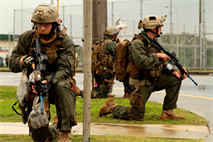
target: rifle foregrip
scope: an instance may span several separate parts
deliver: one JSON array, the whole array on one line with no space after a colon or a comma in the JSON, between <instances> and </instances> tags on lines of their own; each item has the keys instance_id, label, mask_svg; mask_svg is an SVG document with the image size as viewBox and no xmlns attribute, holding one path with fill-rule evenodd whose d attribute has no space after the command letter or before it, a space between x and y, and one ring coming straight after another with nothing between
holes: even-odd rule
<instances>
[{"instance_id":1,"label":"rifle foregrip","mask_svg":"<svg viewBox=\"0 0 213 142\"><path fill-rule=\"evenodd\" d=\"M180 79L183 79L184 77L184 73L182 73L180 77Z\"/></svg>"}]
</instances>

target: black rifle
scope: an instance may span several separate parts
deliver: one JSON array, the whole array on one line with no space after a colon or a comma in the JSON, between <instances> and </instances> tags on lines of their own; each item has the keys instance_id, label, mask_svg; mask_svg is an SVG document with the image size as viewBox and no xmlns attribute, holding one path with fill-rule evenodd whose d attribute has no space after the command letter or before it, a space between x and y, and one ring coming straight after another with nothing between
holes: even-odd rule
<instances>
[{"instance_id":1,"label":"black rifle","mask_svg":"<svg viewBox=\"0 0 213 142\"><path fill-rule=\"evenodd\" d=\"M128 84L128 86L127 87L131 94L133 91L138 92L138 90L134 87L133 87Z\"/></svg>"},{"instance_id":2,"label":"black rifle","mask_svg":"<svg viewBox=\"0 0 213 142\"><path fill-rule=\"evenodd\" d=\"M35 77L34 82L32 82L33 85L35 89L38 93L37 95L40 96L41 108L41 114L44 114L44 109L43 98L44 96L44 101L47 101L48 99L49 94L48 93L48 89L47 85L48 85L47 83L45 84L40 83L44 80L45 80L46 65L48 60L48 56L45 55L41 53L41 46L40 39L38 36L36 39L36 46L34 47L35 61L35 69L37 69L33 72L35 72Z\"/></svg>"},{"instance_id":3,"label":"black rifle","mask_svg":"<svg viewBox=\"0 0 213 142\"><path fill-rule=\"evenodd\" d=\"M167 60L170 65L171 63L173 67L174 65L181 71L182 75L181 74L180 78L183 79L185 73L187 76L187 77L191 79L193 83L197 86L198 84L191 78L189 74L191 73L184 67L179 63L179 59L176 57L176 53L174 52L171 53L167 51L158 43L157 39L153 39L152 44L151 42L151 46L153 46L159 49L160 50L161 50L167 55L168 55L170 59ZM168 68L169 70L171 69L169 68Z\"/></svg>"}]
</instances>

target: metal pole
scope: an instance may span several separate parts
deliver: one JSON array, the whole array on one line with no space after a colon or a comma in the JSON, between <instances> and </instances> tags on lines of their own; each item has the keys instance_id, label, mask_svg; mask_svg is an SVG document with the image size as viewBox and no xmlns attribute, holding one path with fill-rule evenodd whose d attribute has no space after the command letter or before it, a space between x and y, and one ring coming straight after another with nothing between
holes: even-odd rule
<instances>
[{"instance_id":1,"label":"metal pole","mask_svg":"<svg viewBox=\"0 0 213 142\"><path fill-rule=\"evenodd\" d=\"M65 6L63 6L63 24L65 24Z\"/></svg>"},{"instance_id":2,"label":"metal pole","mask_svg":"<svg viewBox=\"0 0 213 142\"><path fill-rule=\"evenodd\" d=\"M10 43L11 39L10 38L10 34L14 32L9 32L8 36L9 44L9 50L8 51L9 53L8 54L10 58Z\"/></svg>"},{"instance_id":3,"label":"metal pole","mask_svg":"<svg viewBox=\"0 0 213 142\"><path fill-rule=\"evenodd\" d=\"M15 20L15 16L16 18L15 13L15 9L14 11L14 15L13 18L14 16L13 21L13 50L14 48L15 42L14 44L15 36L15 24L16 26Z\"/></svg>"},{"instance_id":4,"label":"metal pole","mask_svg":"<svg viewBox=\"0 0 213 142\"><path fill-rule=\"evenodd\" d=\"M135 21L133 19L133 34L135 34Z\"/></svg>"},{"instance_id":5,"label":"metal pole","mask_svg":"<svg viewBox=\"0 0 213 142\"><path fill-rule=\"evenodd\" d=\"M172 7L176 9L177 13L177 43L176 41L177 44L177 58L179 54L178 53L179 52L178 45L178 41L179 35L178 37L179 30L178 32L179 20L179 13L177 8L176 7Z\"/></svg>"},{"instance_id":6,"label":"metal pole","mask_svg":"<svg viewBox=\"0 0 213 142\"><path fill-rule=\"evenodd\" d=\"M172 38L172 0L170 0L170 53L173 49L173 45Z\"/></svg>"},{"instance_id":7,"label":"metal pole","mask_svg":"<svg viewBox=\"0 0 213 142\"><path fill-rule=\"evenodd\" d=\"M21 34L23 31L23 0L21 0Z\"/></svg>"},{"instance_id":8,"label":"metal pole","mask_svg":"<svg viewBox=\"0 0 213 142\"><path fill-rule=\"evenodd\" d=\"M195 49L194 54L194 59L195 57L194 62L194 67L197 68L197 50L196 37L196 24L195 27L195 47L194 51Z\"/></svg>"},{"instance_id":9,"label":"metal pole","mask_svg":"<svg viewBox=\"0 0 213 142\"><path fill-rule=\"evenodd\" d=\"M72 31L72 15L70 15L70 36L73 40Z\"/></svg>"},{"instance_id":10,"label":"metal pole","mask_svg":"<svg viewBox=\"0 0 213 142\"><path fill-rule=\"evenodd\" d=\"M143 7L141 6L143 6L142 3L144 1L140 0L140 20L142 20L143 19L142 10Z\"/></svg>"},{"instance_id":11,"label":"metal pole","mask_svg":"<svg viewBox=\"0 0 213 142\"><path fill-rule=\"evenodd\" d=\"M203 54L202 52L203 56L203 69L206 69L206 53L205 40L205 0L203 0Z\"/></svg>"},{"instance_id":12,"label":"metal pole","mask_svg":"<svg viewBox=\"0 0 213 142\"><path fill-rule=\"evenodd\" d=\"M201 3L202 5L201 0L199 0L199 33L200 47L200 71L202 68L202 35L201 31L202 25L202 13L201 15L202 11Z\"/></svg>"},{"instance_id":13,"label":"metal pole","mask_svg":"<svg viewBox=\"0 0 213 142\"><path fill-rule=\"evenodd\" d=\"M84 39L85 39L84 54L85 61L84 62L84 100L83 119L83 142L89 142L90 140L90 126L91 120L90 122L91 104L91 55L92 37L92 0L85 0L84 7L84 28L85 32Z\"/></svg>"},{"instance_id":14,"label":"metal pole","mask_svg":"<svg viewBox=\"0 0 213 142\"><path fill-rule=\"evenodd\" d=\"M112 26L114 26L114 2L112 2Z\"/></svg>"},{"instance_id":15,"label":"metal pole","mask_svg":"<svg viewBox=\"0 0 213 142\"><path fill-rule=\"evenodd\" d=\"M186 33L185 28L185 23L184 25L184 41L183 54L184 54L183 59L184 59L183 63L185 64L185 50L186 42L185 44L186 37L185 39L186 35L185 37Z\"/></svg>"}]
</instances>

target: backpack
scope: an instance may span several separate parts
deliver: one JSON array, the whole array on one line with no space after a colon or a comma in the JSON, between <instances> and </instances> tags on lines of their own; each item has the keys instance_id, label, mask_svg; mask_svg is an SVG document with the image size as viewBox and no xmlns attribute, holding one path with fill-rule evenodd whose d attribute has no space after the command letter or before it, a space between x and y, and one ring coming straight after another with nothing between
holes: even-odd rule
<instances>
[{"instance_id":1,"label":"backpack","mask_svg":"<svg viewBox=\"0 0 213 142\"><path fill-rule=\"evenodd\" d=\"M111 67L112 65L111 61L110 63L111 55L105 54L103 51L104 44L112 40L108 39L106 40L105 40L101 42L97 43L92 46L92 53L91 57L92 55L91 68L91 72L93 76L99 75L103 75L102 74L104 70L104 66L106 66Z\"/></svg>"},{"instance_id":2,"label":"backpack","mask_svg":"<svg viewBox=\"0 0 213 142\"><path fill-rule=\"evenodd\" d=\"M125 39L122 42L118 43L117 42L115 53L115 59L114 63L116 76L116 80L121 81L119 82L124 82L127 78L128 73L127 72L127 67L129 60L129 50L128 46L132 43L129 40Z\"/></svg>"}]
</instances>

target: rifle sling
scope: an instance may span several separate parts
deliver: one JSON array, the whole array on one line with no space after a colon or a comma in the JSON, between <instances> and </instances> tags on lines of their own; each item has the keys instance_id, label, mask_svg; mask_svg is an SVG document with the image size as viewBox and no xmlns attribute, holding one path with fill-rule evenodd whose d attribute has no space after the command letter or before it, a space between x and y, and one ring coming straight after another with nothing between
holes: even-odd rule
<instances>
[{"instance_id":1,"label":"rifle sling","mask_svg":"<svg viewBox=\"0 0 213 142\"><path fill-rule=\"evenodd\" d=\"M53 81L55 77L56 73L56 71L54 72L53 73L50 80L47 85L47 90L49 90L50 89L52 84L53 84Z\"/></svg>"},{"instance_id":2,"label":"rifle sling","mask_svg":"<svg viewBox=\"0 0 213 142\"><path fill-rule=\"evenodd\" d=\"M19 115L23 115L21 113L17 112L17 110L13 107L20 101L16 101L12 106L12 109Z\"/></svg>"}]
</instances>

